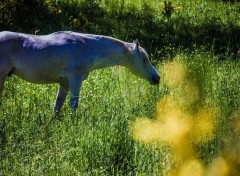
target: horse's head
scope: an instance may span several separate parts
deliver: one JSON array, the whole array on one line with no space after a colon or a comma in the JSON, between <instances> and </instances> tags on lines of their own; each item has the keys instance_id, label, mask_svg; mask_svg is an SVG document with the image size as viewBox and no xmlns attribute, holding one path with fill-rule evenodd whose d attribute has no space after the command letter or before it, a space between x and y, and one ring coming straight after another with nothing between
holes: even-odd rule
<instances>
[{"instance_id":1,"label":"horse's head","mask_svg":"<svg viewBox=\"0 0 240 176\"><path fill-rule=\"evenodd\" d=\"M160 81L160 77L158 73L154 67L152 65L149 60L149 58L147 53L140 45L139 47L139 43L136 39L133 44L131 44L132 57L131 62L128 66L128 67L132 73L133 72L136 75L148 81L149 81L150 84L158 85Z\"/></svg>"}]
</instances>

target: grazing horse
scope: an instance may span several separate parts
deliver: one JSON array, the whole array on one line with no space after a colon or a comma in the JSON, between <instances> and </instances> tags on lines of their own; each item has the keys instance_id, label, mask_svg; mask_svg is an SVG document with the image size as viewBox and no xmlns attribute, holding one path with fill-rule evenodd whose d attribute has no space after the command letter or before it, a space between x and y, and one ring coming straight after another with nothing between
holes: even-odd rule
<instances>
[{"instance_id":1,"label":"grazing horse","mask_svg":"<svg viewBox=\"0 0 240 176\"><path fill-rule=\"evenodd\" d=\"M72 109L76 109L78 105L79 94L81 85L83 80L86 79L90 71L110 66L119 65L126 67L136 75L148 81L152 84L159 84L160 76L151 64L145 50L139 46L138 40L133 43L128 43L111 37L99 35L85 34L68 31L63 31L57 32L47 35L32 35L5 31L0 33L0 95L3 88L5 78L13 74L29 82L42 84L53 83L59 83L59 88L53 110L55 113L60 110L66 97L68 92L70 91L70 106Z\"/></svg>"}]
</instances>

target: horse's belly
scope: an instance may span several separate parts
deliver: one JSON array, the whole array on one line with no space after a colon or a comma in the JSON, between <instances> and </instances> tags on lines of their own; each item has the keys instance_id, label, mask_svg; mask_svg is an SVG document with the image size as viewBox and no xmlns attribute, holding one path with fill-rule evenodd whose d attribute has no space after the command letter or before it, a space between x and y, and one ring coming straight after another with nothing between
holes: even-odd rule
<instances>
[{"instance_id":1,"label":"horse's belly","mask_svg":"<svg viewBox=\"0 0 240 176\"><path fill-rule=\"evenodd\" d=\"M13 73L17 76L29 82L36 83L44 84L49 83L60 83L63 79L63 77L66 77L67 64L63 59L49 56L42 54L29 53L29 55L21 55L17 57L16 56Z\"/></svg>"},{"instance_id":2,"label":"horse's belly","mask_svg":"<svg viewBox=\"0 0 240 176\"><path fill-rule=\"evenodd\" d=\"M61 84L66 76L66 70L60 66L55 64L55 65L48 62L45 63L47 64L43 64L35 62L32 65L32 62L22 62L20 63L15 65L14 69L13 70L13 74L14 74L20 78L29 82L42 84L53 83L59 83Z\"/></svg>"},{"instance_id":3,"label":"horse's belly","mask_svg":"<svg viewBox=\"0 0 240 176\"><path fill-rule=\"evenodd\" d=\"M41 84L54 83L58 83L60 79L60 76L57 76L56 74L48 72L40 72L35 70L29 69L22 70L20 69L14 69L13 73L20 78L29 82Z\"/></svg>"}]
</instances>

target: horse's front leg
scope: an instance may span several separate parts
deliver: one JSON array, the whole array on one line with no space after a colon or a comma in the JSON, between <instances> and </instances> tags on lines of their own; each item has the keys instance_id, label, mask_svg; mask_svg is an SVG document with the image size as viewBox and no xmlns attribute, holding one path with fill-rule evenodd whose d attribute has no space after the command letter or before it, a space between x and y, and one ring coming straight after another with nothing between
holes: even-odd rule
<instances>
[{"instance_id":1,"label":"horse's front leg","mask_svg":"<svg viewBox=\"0 0 240 176\"><path fill-rule=\"evenodd\" d=\"M69 87L68 86L64 86L60 85L58 91L56 99L53 110L55 115L56 114L60 111L60 110L64 102L69 91Z\"/></svg>"},{"instance_id":2,"label":"horse's front leg","mask_svg":"<svg viewBox=\"0 0 240 176\"><path fill-rule=\"evenodd\" d=\"M74 112L78 106L79 95L81 86L83 80L83 76L81 75L76 75L78 76L73 76L69 78L69 82L70 96L70 107Z\"/></svg>"}]
</instances>

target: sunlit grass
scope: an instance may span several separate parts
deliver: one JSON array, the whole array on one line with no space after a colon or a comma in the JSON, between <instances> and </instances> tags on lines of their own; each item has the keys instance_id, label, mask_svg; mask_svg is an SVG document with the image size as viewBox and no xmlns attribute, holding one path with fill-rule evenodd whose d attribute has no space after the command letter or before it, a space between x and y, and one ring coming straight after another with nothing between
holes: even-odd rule
<instances>
[{"instance_id":1,"label":"sunlit grass","mask_svg":"<svg viewBox=\"0 0 240 176\"><path fill-rule=\"evenodd\" d=\"M147 82L136 77L122 67L117 67L94 71L90 74L88 79L84 81L80 96L80 103L76 113L74 124L70 119L69 99L65 102L60 118L56 119L51 113L57 90L57 85L38 85L27 83L15 77L7 78L3 95L3 101L0 107L0 172L4 175L57 175L75 174L80 175L159 175L187 175L193 171L198 175L221 173L232 174L237 173L236 166L239 166L239 142L239 105L240 101L239 88L239 62L226 61L220 62L211 55L202 53L186 54L180 52L173 62L162 62L158 69L161 75L161 83L159 87L150 86Z\"/></svg>"},{"instance_id":2,"label":"sunlit grass","mask_svg":"<svg viewBox=\"0 0 240 176\"><path fill-rule=\"evenodd\" d=\"M170 146L173 159L173 163L166 173L172 175L187 176L192 174L202 176L207 175L211 176L220 175L236 175L239 171L239 155L235 151L240 149L238 141L233 142L233 140L239 139L239 132L235 132L238 130L238 118L236 118L238 111L234 112L239 106L234 107L228 106L223 109L221 107L222 102L215 103L219 97L214 97L212 96L214 92L209 92L204 86L210 77L216 77L216 75L212 75L215 70L206 70L210 65L212 61L209 61L207 66L202 62L202 68L197 67L194 63L200 61L195 59L190 63L186 63L190 59L185 60L183 55L178 55L174 61L164 63L161 70L163 78L163 82L169 89L169 93L165 95L157 104L156 109L157 114L154 119L144 118L136 119L131 126L132 135L135 140L148 146L155 148L164 143ZM216 157L212 157L208 167L204 166L205 159L200 159L202 146L209 145L210 142L217 148L220 147L220 153L216 154ZM234 118L233 115L226 116L225 111L233 111L236 119L233 120L235 133L229 136L222 135L227 132L222 130L222 123L231 128L230 125L226 125L222 118L229 119ZM215 140L223 141L215 136L225 136L232 142L219 147L211 142ZM239 74L234 65L233 67L234 76ZM230 147L238 148L232 151L226 151L226 148L232 148ZM239 93L235 101L239 104ZM213 67L218 67L222 68L222 64ZM204 77L206 74L210 74L208 78ZM218 156L223 152L224 150L224 156ZM227 80L225 84L229 85ZM240 82L238 78L237 83ZM221 80L223 78L217 78ZM207 153L202 155L208 155Z\"/></svg>"},{"instance_id":3,"label":"sunlit grass","mask_svg":"<svg viewBox=\"0 0 240 176\"><path fill-rule=\"evenodd\" d=\"M75 116L75 120L73 124L70 119L70 111L67 99L60 116L60 120L56 119L52 114L52 107L57 89L57 85L37 85L31 84L14 77L9 78L6 82L5 89L3 95L4 99L0 110L1 134L1 167L0 172L8 175L8 173L21 174L65 174L69 173L82 174L108 174L133 172L134 164L133 165L134 153L134 144L128 133L128 128L129 119L139 116L153 113L153 106L159 94L157 88L151 86L146 82L136 77L121 67L116 67L103 70L94 71L83 84L80 99L80 104Z\"/></svg>"}]
</instances>

